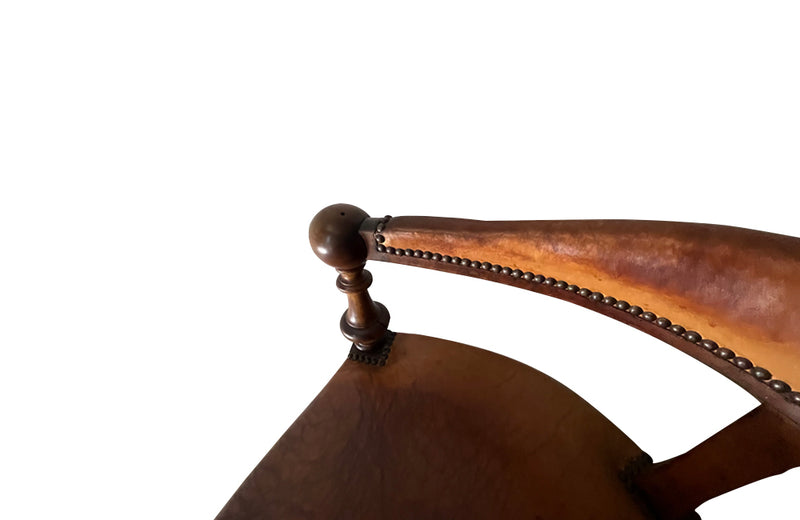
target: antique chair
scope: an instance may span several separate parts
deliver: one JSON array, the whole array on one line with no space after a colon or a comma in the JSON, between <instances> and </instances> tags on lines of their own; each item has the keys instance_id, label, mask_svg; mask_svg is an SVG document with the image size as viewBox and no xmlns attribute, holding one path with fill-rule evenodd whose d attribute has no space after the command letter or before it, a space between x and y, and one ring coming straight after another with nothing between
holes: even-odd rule
<instances>
[{"instance_id":1,"label":"antique chair","mask_svg":"<svg viewBox=\"0 0 800 520\"><path fill-rule=\"evenodd\" d=\"M217 520L322 518L327 519L468 519L472 518L587 519L696 519L695 507L722 493L800 465L800 391L800 353L800 238L718 225L640 221L542 221L490 222L428 217L372 218L355 206L340 204L323 209L312 221L309 234L315 254L338 270L337 287L347 295L349 305L341 320L342 333L352 342L347 361L248 477L219 514ZM683 455L656 464L616 426L570 390L533 368L492 352L439 339L388 331L389 312L367 294L372 276L363 268L367 259L447 271L511 285L575 303L650 334L717 370L755 396L762 404Z\"/></svg>"}]
</instances>

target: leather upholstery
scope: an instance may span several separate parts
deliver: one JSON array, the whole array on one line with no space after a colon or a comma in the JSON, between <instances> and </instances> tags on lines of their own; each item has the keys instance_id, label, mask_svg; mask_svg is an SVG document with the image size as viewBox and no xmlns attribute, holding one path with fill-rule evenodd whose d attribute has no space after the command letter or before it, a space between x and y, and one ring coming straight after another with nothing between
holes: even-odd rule
<instances>
[{"instance_id":1,"label":"leather upholstery","mask_svg":"<svg viewBox=\"0 0 800 520\"><path fill-rule=\"evenodd\" d=\"M301 519L583 519L642 519L651 517L626 487L622 477L642 456L641 450L601 414L561 384L521 363L488 351L423 336L397 334L386 366L380 367L347 360L323 390L260 463L221 512L216 520Z\"/></svg>"},{"instance_id":2,"label":"leather upholstery","mask_svg":"<svg viewBox=\"0 0 800 520\"><path fill-rule=\"evenodd\" d=\"M382 233L385 246L426 251L492 263L541 274L601 292L653 312L713 340L771 371L774 376L800 389L800 319L796 318L800 303L800 238L726 226L667 222L612 220L538 221L493 222L429 217L395 217L388 221ZM370 258L383 259L373 253Z\"/></svg>"}]
</instances>

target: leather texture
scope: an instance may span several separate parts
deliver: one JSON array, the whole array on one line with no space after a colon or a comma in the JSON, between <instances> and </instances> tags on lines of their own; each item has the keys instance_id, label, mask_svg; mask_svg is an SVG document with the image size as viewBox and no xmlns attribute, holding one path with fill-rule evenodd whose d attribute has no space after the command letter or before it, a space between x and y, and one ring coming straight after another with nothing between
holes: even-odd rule
<instances>
[{"instance_id":1,"label":"leather texture","mask_svg":"<svg viewBox=\"0 0 800 520\"><path fill-rule=\"evenodd\" d=\"M800 238L726 226L668 222L611 220L539 221L482 221L428 217L395 217L388 221L381 233L387 247L426 251L491 263L540 274L603 293L653 312L713 340L772 372L772 376L800 389L800 320L796 317L800 304ZM372 252L371 258L383 259Z\"/></svg>"},{"instance_id":2,"label":"leather texture","mask_svg":"<svg viewBox=\"0 0 800 520\"><path fill-rule=\"evenodd\" d=\"M216 520L303 519L583 519L643 519L651 516L627 488L622 477L643 454L637 446L599 412L561 384L522 363L485 350L424 336L397 334L386 366L380 367L348 360L250 475L220 513Z\"/></svg>"}]
</instances>

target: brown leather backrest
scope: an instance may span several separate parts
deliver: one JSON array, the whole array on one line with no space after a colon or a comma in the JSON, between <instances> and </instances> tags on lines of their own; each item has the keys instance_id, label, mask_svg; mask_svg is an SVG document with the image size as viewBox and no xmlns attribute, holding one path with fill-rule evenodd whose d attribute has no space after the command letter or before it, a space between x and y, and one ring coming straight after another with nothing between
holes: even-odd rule
<instances>
[{"instance_id":1,"label":"brown leather backrest","mask_svg":"<svg viewBox=\"0 0 800 520\"><path fill-rule=\"evenodd\" d=\"M710 365L744 387L763 402L797 419L800 415L800 393L792 391L791 386L800 387L800 238L726 226L685 223L623 220L543 221L492 222L428 217L389 217L364 221L361 232L369 247L370 259L403 263L475 276L522 287L577 303L629 324L662 339Z\"/></svg>"}]
</instances>

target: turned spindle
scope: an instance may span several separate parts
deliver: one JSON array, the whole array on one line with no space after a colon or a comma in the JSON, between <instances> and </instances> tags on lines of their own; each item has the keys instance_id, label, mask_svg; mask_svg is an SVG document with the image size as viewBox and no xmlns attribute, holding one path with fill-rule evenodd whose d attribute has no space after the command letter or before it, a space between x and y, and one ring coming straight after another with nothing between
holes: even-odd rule
<instances>
[{"instance_id":1,"label":"turned spindle","mask_svg":"<svg viewBox=\"0 0 800 520\"><path fill-rule=\"evenodd\" d=\"M309 240L316 255L327 264L333 266L339 274L335 285L347 295L348 307L341 319L340 326L343 335L362 351L371 351L384 342L389 321L389 313L383 305L371 299L368 289L372 282L372 275L364 268L367 257L367 246L359 233L360 227L369 216L366 212L354 206L345 204L335 204L322 209L313 219L309 228Z\"/></svg>"}]
</instances>

